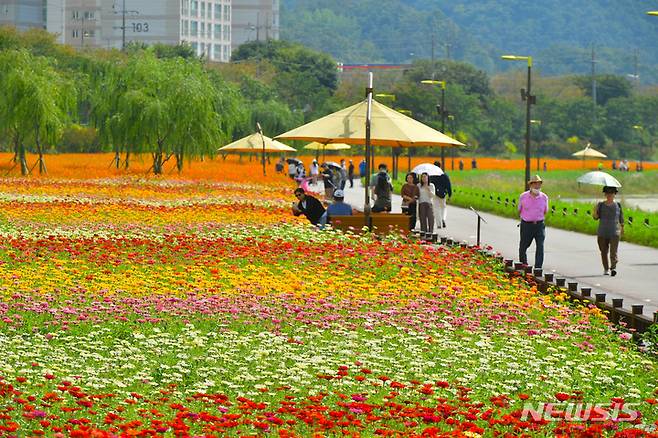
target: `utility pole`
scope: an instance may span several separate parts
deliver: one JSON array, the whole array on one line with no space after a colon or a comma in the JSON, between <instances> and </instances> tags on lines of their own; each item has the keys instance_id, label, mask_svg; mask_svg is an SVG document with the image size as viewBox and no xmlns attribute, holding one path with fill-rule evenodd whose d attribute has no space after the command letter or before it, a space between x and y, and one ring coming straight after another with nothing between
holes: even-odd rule
<instances>
[{"instance_id":1,"label":"utility pole","mask_svg":"<svg viewBox=\"0 0 658 438\"><path fill-rule=\"evenodd\" d=\"M451 44L449 43L445 43L446 52L446 56L447 60L450 60L451 58L451 52L450 54Z\"/></svg>"},{"instance_id":2,"label":"utility pole","mask_svg":"<svg viewBox=\"0 0 658 438\"><path fill-rule=\"evenodd\" d=\"M120 12L114 11L114 14L121 14L122 18L122 25L118 27L114 26L113 29L122 29L122 42L121 47L124 52L126 48L126 14L137 15L140 13L134 10L128 11L126 8L126 0L122 0L122 8ZM114 10L114 5L113 8Z\"/></svg>"},{"instance_id":3,"label":"utility pole","mask_svg":"<svg viewBox=\"0 0 658 438\"><path fill-rule=\"evenodd\" d=\"M639 49L635 49L634 54L634 77L636 85L636 90L639 90L640 85L639 66Z\"/></svg>"},{"instance_id":4,"label":"utility pole","mask_svg":"<svg viewBox=\"0 0 658 438\"><path fill-rule=\"evenodd\" d=\"M592 43L592 55L591 63L592 89L593 111L593 125L596 124L597 118L596 114L597 106L597 92L596 71L595 66L597 62L596 59L595 49L595 45Z\"/></svg>"},{"instance_id":5,"label":"utility pole","mask_svg":"<svg viewBox=\"0 0 658 438\"><path fill-rule=\"evenodd\" d=\"M435 35L433 32L431 42L431 58L432 66L434 66L435 60Z\"/></svg>"},{"instance_id":6,"label":"utility pole","mask_svg":"<svg viewBox=\"0 0 658 438\"><path fill-rule=\"evenodd\" d=\"M125 0L123 0L122 9L122 51L125 51L126 45L126 4Z\"/></svg>"},{"instance_id":7,"label":"utility pole","mask_svg":"<svg viewBox=\"0 0 658 438\"><path fill-rule=\"evenodd\" d=\"M85 28L84 24L85 22L84 12L83 12L81 20L81 48L84 48L84 44Z\"/></svg>"}]
</instances>

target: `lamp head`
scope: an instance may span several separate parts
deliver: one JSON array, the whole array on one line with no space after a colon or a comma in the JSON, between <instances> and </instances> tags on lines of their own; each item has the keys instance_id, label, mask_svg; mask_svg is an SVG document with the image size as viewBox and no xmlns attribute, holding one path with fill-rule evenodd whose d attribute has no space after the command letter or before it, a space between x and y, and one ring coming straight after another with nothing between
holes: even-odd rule
<instances>
[{"instance_id":1,"label":"lamp head","mask_svg":"<svg viewBox=\"0 0 658 438\"><path fill-rule=\"evenodd\" d=\"M422 80L421 83L423 84L427 84L438 85L443 89L447 88L446 87L446 82L445 80L441 81L433 80Z\"/></svg>"},{"instance_id":2,"label":"lamp head","mask_svg":"<svg viewBox=\"0 0 658 438\"><path fill-rule=\"evenodd\" d=\"M647 15L654 16L658 16L658 11L649 11L648 10Z\"/></svg>"},{"instance_id":3,"label":"lamp head","mask_svg":"<svg viewBox=\"0 0 658 438\"><path fill-rule=\"evenodd\" d=\"M393 101L397 100L396 99L396 95L392 94L383 93L379 93L374 95L376 96L374 97L385 98L389 98Z\"/></svg>"},{"instance_id":4,"label":"lamp head","mask_svg":"<svg viewBox=\"0 0 658 438\"><path fill-rule=\"evenodd\" d=\"M527 61L528 65L528 67L532 67L532 57L530 56L526 56L508 55L505 55L501 56L501 59L511 61Z\"/></svg>"}]
</instances>

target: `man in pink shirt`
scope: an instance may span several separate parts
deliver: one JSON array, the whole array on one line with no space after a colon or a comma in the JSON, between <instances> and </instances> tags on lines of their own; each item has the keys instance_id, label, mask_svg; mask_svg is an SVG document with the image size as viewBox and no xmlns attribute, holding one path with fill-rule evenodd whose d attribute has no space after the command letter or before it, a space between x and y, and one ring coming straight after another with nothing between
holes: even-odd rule
<instances>
[{"instance_id":1,"label":"man in pink shirt","mask_svg":"<svg viewBox=\"0 0 658 438\"><path fill-rule=\"evenodd\" d=\"M536 247L534 268L542 268L544 256L545 225L544 221L545 215L548 211L548 196L541 191L542 181L538 175L534 175L528 182L529 190L520 195L518 206L521 220L520 231L519 261L527 265L527 251L533 240L535 240Z\"/></svg>"}]
</instances>

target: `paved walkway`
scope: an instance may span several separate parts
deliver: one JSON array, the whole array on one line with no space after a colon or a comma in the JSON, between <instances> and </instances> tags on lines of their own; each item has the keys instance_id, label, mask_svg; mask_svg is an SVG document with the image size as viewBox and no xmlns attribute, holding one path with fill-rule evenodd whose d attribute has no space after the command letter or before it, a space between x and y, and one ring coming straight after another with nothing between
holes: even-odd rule
<instances>
[{"instance_id":1,"label":"paved walkway","mask_svg":"<svg viewBox=\"0 0 658 438\"><path fill-rule=\"evenodd\" d=\"M604 276L597 244L594 236L548 227L546 233L544 270L579 283L579 287L584 286L592 287L592 293L603 292L608 294L606 301L611 302L611 298L624 298L624 308L630 309L632 304L643 304L645 316L658 311L658 249L621 242L619 248L618 274L616 277ZM519 235L518 220L504 218L487 213L480 214L488 222L482 224L481 237L481 244L491 246L506 258L518 260L518 247ZM447 228L438 231L440 236L445 236L457 241L476 243L477 218L471 210L448 205ZM364 191L359 180L355 179L353 188L345 187L345 201L362 211L364 203ZM401 199L400 195L393 195L393 212L400 212ZM534 260L534 243L528 252L528 261Z\"/></svg>"}]
</instances>

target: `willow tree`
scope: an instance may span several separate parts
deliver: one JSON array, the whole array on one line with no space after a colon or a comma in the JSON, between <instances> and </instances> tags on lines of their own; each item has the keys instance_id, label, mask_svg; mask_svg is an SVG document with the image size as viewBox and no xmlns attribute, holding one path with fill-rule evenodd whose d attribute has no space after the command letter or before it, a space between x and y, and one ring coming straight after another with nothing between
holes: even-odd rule
<instances>
[{"instance_id":1,"label":"willow tree","mask_svg":"<svg viewBox=\"0 0 658 438\"><path fill-rule=\"evenodd\" d=\"M219 98L218 90L214 87L200 63L186 62L179 58L166 61L165 69L170 80L169 86L170 90L169 97L172 121L175 125L172 135L171 142L173 146L172 151L174 155L178 172L182 172L184 157L195 157L213 153L222 135L220 127L222 122L220 116L216 110L216 104Z\"/></svg>"},{"instance_id":2,"label":"willow tree","mask_svg":"<svg viewBox=\"0 0 658 438\"><path fill-rule=\"evenodd\" d=\"M26 161L24 140L29 131L29 122L25 115L26 109L23 97L26 95L29 84L27 78L29 71L29 64L32 57L27 51L5 50L0 53L0 131L10 138L14 153L14 162L20 165L22 175L26 175L30 172Z\"/></svg>"},{"instance_id":3,"label":"willow tree","mask_svg":"<svg viewBox=\"0 0 658 438\"><path fill-rule=\"evenodd\" d=\"M32 70L30 78L30 84L27 88L27 94L24 98L26 106L29 110L25 115L32 126L32 139L38 155L39 174L46 174L46 165L43 157L44 143L52 145L61 137L64 127L70 119L70 115L75 106L75 95L73 85L56 71L45 58L36 58L32 64Z\"/></svg>"},{"instance_id":4,"label":"willow tree","mask_svg":"<svg viewBox=\"0 0 658 438\"><path fill-rule=\"evenodd\" d=\"M128 169L131 150L126 130L127 124L123 113L119 111L120 98L130 89L129 79L126 75L127 69L125 63L104 62L90 75L91 83L91 91L89 97L91 109L90 114L90 119L97 129L101 141L107 145L111 145L115 155L112 163L118 170L121 165L121 152L125 153L124 166Z\"/></svg>"},{"instance_id":5,"label":"willow tree","mask_svg":"<svg viewBox=\"0 0 658 438\"><path fill-rule=\"evenodd\" d=\"M41 57L35 57L23 50L15 51L0 51L0 123L3 131L10 136L14 149L16 161L20 164L22 176L30 173L26 158L26 142L33 142L38 156L37 164L41 173L47 173L44 157L44 144L54 144L61 135L75 101L73 87L51 64L51 60Z\"/></svg>"}]
</instances>

